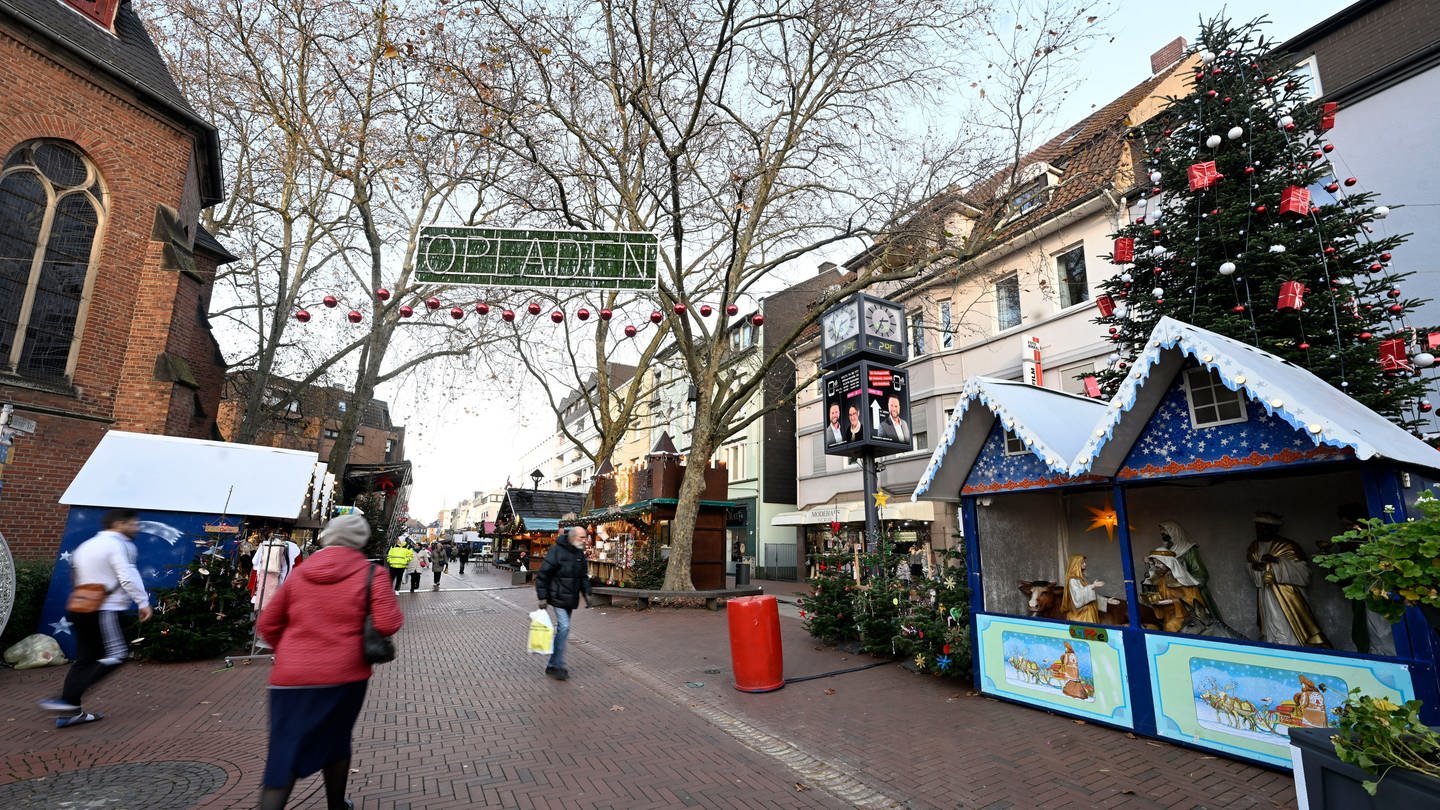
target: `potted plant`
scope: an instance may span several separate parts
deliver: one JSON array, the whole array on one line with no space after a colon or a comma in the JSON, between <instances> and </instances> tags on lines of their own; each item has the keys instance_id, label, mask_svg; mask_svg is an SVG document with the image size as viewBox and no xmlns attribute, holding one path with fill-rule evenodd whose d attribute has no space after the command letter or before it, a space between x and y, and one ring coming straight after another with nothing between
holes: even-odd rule
<instances>
[{"instance_id":1,"label":"potted plant","mask_svg":"<svg viewBox=\"0 0 1440 810\"><path fill-rule=\"evenodd\" d=\"M1420 700L1415 700L1399 705L1387 699L1368 696L1354 688L1343 705L1335 709L1337 729L1291 729L1291 743L1299 751L1296 785L1301 807L1354 810L1369 808L1434 808L1440 805L1440 733L1424 725L1419 719Z\"/></svg>"},{"instance_id":2,"label":"potted plant","mask_svg":"<svg viewBox=\"0 0 1440 810\"><path fill-rule=\"evenodd\" d=\"M1341 585L1347 598L1365 603L1366 607L1393 623L1399 621L1408 606L1419 607L1433 628L1440 628L1440 500L1427 490L1415 501L1419 517L1403 521L1390 520L1394 507L1386 507L1386 518L1367 518L1355 520L1353 528L1330 541L1331 553L1317 555L1313 561L1318 565L1331 571L1326 578Z\"/></svg>"}]
</instances>

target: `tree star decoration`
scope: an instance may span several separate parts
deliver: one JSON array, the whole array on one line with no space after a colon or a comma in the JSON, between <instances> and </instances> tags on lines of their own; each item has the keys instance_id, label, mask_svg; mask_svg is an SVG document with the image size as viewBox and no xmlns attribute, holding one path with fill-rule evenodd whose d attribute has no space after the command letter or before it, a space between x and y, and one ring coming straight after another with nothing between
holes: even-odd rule
<instances>
[{"instance_id":1,"label":"tree star decoration","mask_svg":"<svg viewBox=\"0 0 1440 810\"><path fill-rule=\"evenodd\" d=\"M936 658L936 667L942 671L948 669L951 663L951 658L946 655L941 655Z\"/></svg>"},{"instance_id":2,"label":"tree star decoration","mask_svg":"<svg viewBox=\"0 0 1440 810\"><path fill-rule=\"evenodd\" d=\"M66 617L62 617L57 621L50 624L55 635L65 634L69 634L73 625Z\"/></svg>"},{"instance_id":3,"label":"tree star decoration","mask_svg":"<svg viewBox=\"0 0 1440 810\"><path fill-rule=\"evenodd\" d=\"M876 508L884 508L888 502L889 495L883 491L877 491L873 496Z\"/></svg>"},{"instance_id":4,"label":"tree star decoration","mask_svg":"<svg viewBox=\"0 0 1440 810\"><path fill-rule=\"evenodd\" d=\"M1107 499L1104 506L1100 508L1092 507L1086 507L1092 514L1091 522L1086 531L1092 531L1103 528L1107 535L1108 540L1113 543L1116 539L1116 531L1118 527L1118 516L1111 502Z\"/></svg>"},{"instance_id":5,"label":"tree star decoration","mask_svg":"<svg viewBox=\"0 0 1440 810\"><path fill-rule=\"evenodd\" d=\"M917 654L914 660L917 668L923 669L926 667L927 659L924 654Z\"/></svg>"}]
</instances>

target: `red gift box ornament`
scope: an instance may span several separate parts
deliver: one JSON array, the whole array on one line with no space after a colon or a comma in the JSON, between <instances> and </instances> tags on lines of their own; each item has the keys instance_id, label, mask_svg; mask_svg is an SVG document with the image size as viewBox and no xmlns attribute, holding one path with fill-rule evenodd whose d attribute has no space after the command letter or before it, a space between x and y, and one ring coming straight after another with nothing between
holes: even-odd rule
<instances>
[{"instance_id":1,"label":"red gift box ornament","mask_svg":"<svg viewBox=\"0 0 1440 810\"><path fill-rule=\"evenodd\" d=\"M1083 378L1083 383L1086 395L1092 398L1100 398L1102 394L1096 377L1092 375L1088 375Z\"/></svg>"},{"instance_id":2,"label":"red gift box ornament","mask_svg":"<svg viewBox=\"0 0 1440 810\"><path fill-rule=\"evenodd\" d=\"M1277 304L1277 311L1282 312L1298 311L1303 309L1306 289L1303 283L1296 281L1285 281L1281 283Z\"/></svg>"},{"instance_id":3,"label":"red gift box ornament","mask_svg":"<svg viewBox=\"0 0 1440 810\"><path fill-rule=\"evenodd\" d=\"M1282 192L1280 210L1281 214L1291 213L1301 215L1307 215L1310 211L1310 193L1308 189L1295 186L1289 186Z\"/></svg>"},{"instance_id":4,"label":"red gift box ornament","mask_svg":"<svg viewBox=\"0 0 1440 810\"><path fill-rule=\"evenodd\" d=\"M1192 192L1208 188L1215 184L1220 178L1215 161L1206 161L1189 165L1188 172L1189 187Z\"/></svg>"},{"instance_id":5,"label":"red gift box ornament","mask_svg":"<svg viewBox=\"0 0 1440 810\"><path fill-rule=\"evenodd\" d=\"M1401 371L1412 372L1414 368L1406 353L1405 340L1398 338L1383 340L1379 345L1379 359L1382 370L1389 372L1397 372Z\"/></svg>"},{"instance_id":6,"label":"red gift box ornament","mask_svg":"<svg viewBox=\"0 0 1440 810\"><path fill-rule=\"evenodd\" d=\"M1130 237L1121 237L1114 240L1113 256L1112 263L1126 263L1133 262L1134 256L1134 238Z\"/></svg>"},{"instance_id":7,"label":"red gift box ornament","mask_svg":"<svg viewBox=\"0 0 1440 810\"><path fill-rule=\"evenodd\" d=\"M1338 102L1327 102L1322 105L1319 131L1324 132L1333 128L1335 124L1335 119L1338 106Z\"/></svg>"},{"instance_id":8,"label":"red gift box ornament","mask_svg":"<svg viewBox=\"0 0 1440 810\"><path fill-rule=\"evenodd\" d=\"M1115 312L1115 304L1113 298L1109 295L1102 294L1096 297L1095 303L1102 317L1110 317Z\"/></svg>"}]
</instances>

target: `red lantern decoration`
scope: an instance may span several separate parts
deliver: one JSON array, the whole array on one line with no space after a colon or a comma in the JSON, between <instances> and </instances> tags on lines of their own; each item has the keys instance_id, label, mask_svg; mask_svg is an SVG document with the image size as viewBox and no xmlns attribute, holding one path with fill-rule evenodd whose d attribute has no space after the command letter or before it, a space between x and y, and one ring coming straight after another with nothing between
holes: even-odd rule
<instances>
[{"instance_id":1,"label":"red lantern decoration","mask_svg":"<svg viewBox=\"0 0 1440 810\"><path fill-rule=\"evenodd\" d=\"M428 310L435 311L441 307L441 303L439 299L435 297L426 298L425 304Z\"/></svg>"},{"instance_id":2,"label":"red lantern decoration","mask_svg":"<svg viewBox=\"0 0 1440 810\"><path fill-rule=\"evenodd\" d=\"M1114 240L1113 255L1113 263L1126 263L1133 262L1134 256L1134 239L1130 237L1121 237Z\"/></svg>"},{"instance_id":3,"label":"red lantern decoration","mask_svg":"<svg viewBox=\"0 0 1440 810\"><path fill-rule=\"evenodd\" d=\"M1338 102L1325 102L1321 108L1321 116L1319 126L1319 131L1323 133L1333 128L1335 124L1335 119L1338 108Z\"/></svg>"},{"instance_id":4,"label":"red lantern decoration","mask_svg":"<svg viewBox=\"0 0 1440 810\"><path fill-rule=\"evenodd\" d=\"M382 301L386 301L392 296L388 289L382 287L376 290L375 294L378 299Z\"/></svg>"},{"instance_id":5,"label":"red lantern decoration","mask_svg":"<svg viewBox=\"0 0 1440 810\"><path fill-rule=\"evenodd\" d=\"M1105 293L1096 297L1095 302L1098 310L1103 318L1112 316L1115 310L1115 306L1113 298Z\"/></svg>"},{"instance_id":6,"label":"red lantern decoration","mask_svg":"<svg viewBox=\"0 0 1440 810\"><path fill-rule=\"evenodd\" d=\"M657 324L661 323L664 317L662 313L658 310L652 312L650 316L650 322Z\"/></svg>"},{"instance_id":7,"label":"red lantern decoration","mask_svg":"<svg viewBox=\"0 0 1440 810\"><path fill-rule=\"evenodd\" d=\"M323 305L328 308L335 308L338 304L338 299L332 295L327 295L322 300Z\"/></svg>"},{"instance_id":8,"label":"red lantern decoration","mask_svg":"<svg viewBox=\"0 0 1440 810\"><path fill-rule=\"evenodd\" d=\"M678 303L673 306L673 312L677 315L683 316L687 310L686 306L682 303Z\"/></svg>"},{"instance_id":9,"label":"red lantern decoration","mask_svg":"<svg viewBox=\"0 0 1440 810\"><path fill-rule=\"evenodd\" d=\"M627 325L624 330L625 335L632 338L636 335L638 330L635 326L631 325Z\"/></svg>"},{"instance_id":10,"label":"red lantern decoration","mask_svg":"<svg viewBox=\"0 0 1440 810\"><path fill-rule=\"evenodd\" d=\"M563 312L558 310L553 312L550 317L553 323L559 324L563 322L564 318Z\"/></svg>"},{"instance_id":11,"label":"red lantern decoration","mask_svg":"<svg viewBox=\"0 0 1440 810\"><path fill-rule=\"evenodd\" d=\"M1189 165L1188 172L1189 187L1191 191L1196 191L1209 188L1222 177L1217 170L1216 161L1205 161Z\"/></svg>"},{"instance_id":12,"label":"red lantern decoration","mask_svg":"<svg viewBox=\"0 0 1440 810\"><path fill-rule=\"evenodd\" d=\"M406 318L412 317L414 311L413 308L407 305L402 305L399 310L401 317Z\"/></svg>"},{"instance_id":13,"label":"red lantern decoration","mask_svg":"<svg viewBox=\"0 0 1440 810\"><path fill-rule=\"evenodd\" d=\"M713 312L713 308L708 304L702 304L699 309L699 312L702 317L710 317Z\"/></svg>"},{"instance_id":14,"label":"red lantern decoration","mask_svg":"<svg viewBox=\"0 0 1440 810\"><path fill-rule=\"evenodd\" d=\"M1298 311L1304 308L1304 295L1307 289L1303 283L1296 281L1285 281L1281 283L1277 304L1277 311L1284 312Z\"/></svg>"},{"instance_id":15,"label":"red lantern decoration","mask_svg":"<svg viewBox=\"0 0 1440 810\"><path fill-rule=\"evenodd\" d=\"M539 315L542 309L539 303L532 302L527 305L527 311L532 315Z\"/></svg>"},{"instance_id":16,"label":"red lantern decoration","mask_svg":"<svg viewBox=\"0 0 1440 810\"><path fill-rule=\"evenodd\" d=\"M1380 367L1386 372L1413 371L1414 367L1407 355L1404 340L1399 338L1393 338L1382 341L1378 347Z\"/></svg>"},{"instance_id":17,"label":"red lantern decoration","mask_svg":"<svg viewBox=\"0 0 1440 810\"><path fill-rule=\"evenodd\" d=\"M507 309L502 312L502 319L507 322L513 322L516 316L514 310Z\"/></svg>"},{"instance_id":18,"label":"red lantern decoration","mask_svg":"<svg viewBox=\"0 0 1440 810\"><path fill-rule=\"evenodd\" d=\"M732 303L726 306L726 311L727 315L733 316L738 314L739 309L738 305Z\"/></svg>"},{"instance_id":19,"label":"red lantern decoration","mask_svg":"<svg viewBox=\"0 0 1440 810\"><path fill-rule=\"evenodd\" d=\"M610 309L606 308L602 308L599 313L601 320L607 321L611 319L613 315L613 313Z\"/></svg>"},{"instance_id":20,"label":"red lantern decoration","mask_svg":"<svg viewBox=\"0 0 1440 810\"><path fill-rule=\"evenodd\" d=\"M474 308L476 313L483 316L489 314L490 308L488 304L484 302L478 302Z\"/></svg>"},{"instance_id":21,"label":"red lantern decoration","mask_svg":"<svg viewBox=\"0 0 1440 810\"><path fill-rule=\"evenodd\" d=\"M451 308L450 313L452 319L459 320L465 316L465 313L463 309L457 306Z\"/></svg>"},{"instance_id":22,"label":"red lantern decoration","mask_svg":"<svg viewBox=\"0 0 1440 810\"><path fill-rule=\"evenodd\" d=\"M1293 213L1299 215L1308 214L1310 209L1310 193L1308 189L1295 186L1289 186L1282 192L1280 210L1281 214Z\"/></svg>"},{"instance_id":23,"label":"red lantern decoration","mask_svg":"<svg viewBox=\"0 0 1440 810\"><path fill-rule=\"evenodd\" d=\"M305 309L300 309L295 313L295 317L298 322L305 323L309 322L311 318L311 314Z\"/></svg>"},{"instance_id":24,"label":"red lantern decoration","mask_svg":"<svg viewBox=\"0 0 1440 810\"><path fill-rule=\"evenodd\" d=\"M591 314L589 310L585 308L582 308L577 311L576 315L579 320L584 321L588 320Z\"/></svg>"},{"instance_id":25,"label":"red lantern decoration","mask_svg":"<svg viewBox=\"0 0 1440 810\"><path fill-rule=\"evenodd\" d=\"M347 319L353 324L359 324L363 319L363 315L358 311L352 310L347 313Z\"/></svg>"},{"instance_id":26,"label":"red lantern decoration","mask_svg":"<svg viewBox=\"0 0 1440 810\"><path fill-rule=\"evenodd\" d=\"M764 321L763 315L759 313L754 314L751 319L754 326L758 327L763 325Z\"/></svg>"}]
</instances>

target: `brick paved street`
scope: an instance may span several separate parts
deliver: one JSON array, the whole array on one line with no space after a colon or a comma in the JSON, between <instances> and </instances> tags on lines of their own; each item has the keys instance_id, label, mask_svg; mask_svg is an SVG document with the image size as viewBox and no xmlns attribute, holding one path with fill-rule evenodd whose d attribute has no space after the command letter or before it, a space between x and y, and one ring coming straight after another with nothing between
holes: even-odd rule
<instances>
[{"instance_id":1,"label":"brick paved street","mask_svg":"<svg viewBox=\"0 0 1440 810\"><path fill-rule=\"evenodd\" d=\"M571 640L571 680L563 683L543 678L544 658L524 653L525 614L535 606L531 588L510 588L508 573L472 572L464 578L446 576L445 591L401 595L406 618L397 662L377 668L359 725L350 794L362 808L726 808L1289 807L1294 801L1290 776L969 694L967 687L912 673L895 664L791 684L776 692L750 695L732 689L726 613L700 610L603 608L577 612ZM87 707L109 715L100 723L58 731L34 701L55 692L65 670L1 671L5 731L0 737L0 806L134 808L255 806L266 747L265 681L270 663L260 660L225 669L222 662L129 666L95 690ZM827 673L873 662L815 644L788 607L781 617L786 677ZM324 807L319 776L298 784L292 807ZM786 599L804 586L768 582L768 589Z\"/></svg>"}]
</instances>

